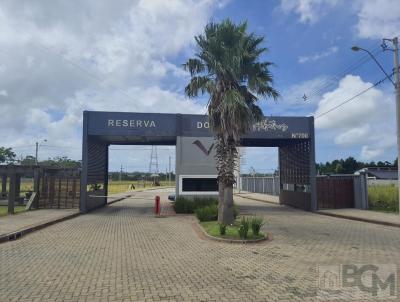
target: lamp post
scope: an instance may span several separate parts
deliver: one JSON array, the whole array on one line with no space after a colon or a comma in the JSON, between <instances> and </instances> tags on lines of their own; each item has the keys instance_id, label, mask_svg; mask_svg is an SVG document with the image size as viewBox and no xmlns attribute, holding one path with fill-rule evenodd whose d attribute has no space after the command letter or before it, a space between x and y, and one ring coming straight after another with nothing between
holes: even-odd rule
<instances>
[{"instance_id":1,"label":"lamp post","mask_svg":"<svg viewBox=\"0 0 400 302\"><path fill-rule=\"evenodd\" d=\"M43 142L47 142L47 140L45 139L40 142L37 141L36 143L35 158L35 164L38 165L38 154L39 144Z\"/></svg>"},{"instance_id":2,"label":"lamp post","mask_svg":"<svg viewBox=\"0 0 400 302\"><path fill-rule=\"evenodd\" d=\"M383 39L383 43L382 46L384 50L389 50L393 51L394 55L394 82L386 72L382 66L377 60L371 52L363 48L354 45L351 49L354 51L364 51L369 54L370 57L376 62L379 67L394 86L395 90L396 106L396 112L397 134L397 157L399 161L400 155L400 93L399 58L398 37L391 39ZM399 215L400 213L400 175L399 162L397 167L398 173L398 181L399 203ZM393 45L393 49L388 48L385 42L390 41Z\"/></svg>"}]
</instances>

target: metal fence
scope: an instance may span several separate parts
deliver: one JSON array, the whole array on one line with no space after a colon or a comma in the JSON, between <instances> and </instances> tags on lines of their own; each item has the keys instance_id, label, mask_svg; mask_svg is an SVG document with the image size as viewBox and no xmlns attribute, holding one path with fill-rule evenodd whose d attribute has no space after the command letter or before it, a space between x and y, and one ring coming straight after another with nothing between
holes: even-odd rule
<instances>
[{"instance_id":1,"label":"metal fence","mask_svg":"<svg viewBox=\"0 0 400 302\"><path fill-rule=\"evenodd\" d=\"M256 193L260 193L265 194L274 195L278 196L280 192L280 188L279 184L280 184L279 178L278 176L272 177L241 177L240 180L240 188L242 191L246 191Z\"/></svg>"},{"instance_id":2,"label":"metal fence","mask_svg":"<svg viewBox=\"0 0 400 302\"><path fill-rule=\"evenodd\" d=\"M317 176L317 189L318 197L317 199L319 208L343 208L352 207L360 209L368 209L368 188L367 179L365 174L357 175L350 174L348 175ZM280 193L280 181L278 176L273 177L240 177L240 189L243 191L274 195L278 196Z\"/></svg>"}]
</instances>

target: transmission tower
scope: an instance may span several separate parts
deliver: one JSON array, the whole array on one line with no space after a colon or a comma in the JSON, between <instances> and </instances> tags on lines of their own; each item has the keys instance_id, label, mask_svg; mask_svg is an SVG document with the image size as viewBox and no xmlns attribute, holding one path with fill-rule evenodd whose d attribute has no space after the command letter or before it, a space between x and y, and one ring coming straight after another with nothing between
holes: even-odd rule
<instances>
[{"instance_id":1,"label":"transmission tower","mask_svg":"<svg viewBox=\"0 0 400 302\"><path fill-rule=\"evenodd\" d=\"M157 146L152 146L150 159L149 168L149 173L152 174L152 173L157 174L159 173L158 163Z\"/></svg>"}]
</instances>

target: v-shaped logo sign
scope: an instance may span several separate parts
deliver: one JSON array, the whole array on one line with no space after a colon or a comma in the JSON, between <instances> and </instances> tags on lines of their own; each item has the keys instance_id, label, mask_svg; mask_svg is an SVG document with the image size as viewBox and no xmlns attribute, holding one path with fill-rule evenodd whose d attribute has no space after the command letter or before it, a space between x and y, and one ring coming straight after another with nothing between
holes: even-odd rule
<instances>
[{"instance_id":1,"label":"v-shaped logo sign","mask_svg":"<svg viewBox=\"0 0 400 302\"><path fill-rule=\"evenodd\" d=\"M192 143L195 144L207 157L210 154L214 146L214 144L213 142L208 150L204 147L204 145L198 140L196 140Z\"/></svg>"}]
</instances>

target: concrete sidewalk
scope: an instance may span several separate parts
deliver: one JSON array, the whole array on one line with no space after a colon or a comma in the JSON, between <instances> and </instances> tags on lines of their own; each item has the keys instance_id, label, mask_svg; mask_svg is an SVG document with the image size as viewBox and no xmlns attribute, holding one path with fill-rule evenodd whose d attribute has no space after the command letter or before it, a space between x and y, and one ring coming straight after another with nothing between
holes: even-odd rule
<instances>
[{"instance_id":1,"label":"concrete sidewalk","mask_svg":"<svg viewBox=\"0 0 400 302\"><path fill-rule=\"evenodd\" d=\"M316 213L324 215L353 220L366 222L378 224L391 226L400 227L400 215L396 214L378 212L369 210L365 210L349 208L350 209L330 209L318 210Z\"/></svg>"},{"instance_id":2,"label":"concrete sidewalk","mask_svg":"<svg viewBox=\"0 0 400 302\"><path fill-rule=\"evenodd\" d=\"M5 216L0 218L0 243L6 241L16 239L27 233L40 229L49 225L75 217L79 215L79 209L39 209L18 214Z\"/></svg>"},{"instance_id":3,"label":"concrete sidewalk","mask_svg":"<svg viewBox=\"0 0 400 302\"><path fill-rule=\"evenodd\" d=\"M0 217L0 243L11 240L17 239L26 234L33 231L38 230L58 222L60 222L80 215L79 209L40 209L17 214ZM108 206L116 202L132 197L137 193L143 192L145 191L160 190L158 186L157 188L151 188L135 190L113 194L108 197ZM162 202L162 215L174 215L175 213L169 201L166 200ZM164 187L160 189L165 189Z\"/></svg>"},{"instance_id":4,"label":"concrete sidewalk","mask_svg":"<svg viewBox=\"0 0 400 302\"><path fill-rule=\"evenodd\" d=\"M377 224L398 227L400 227L400 215L388 213L379 212L367 210L349 208L347 209L327 209L319 210L315 213L334 217ZM279 204L279 196L269 195L265 194L242 191L242 192L233 194L236 196L252 200L264 202L274 204Z\"/></svg>"}]
</instances>

